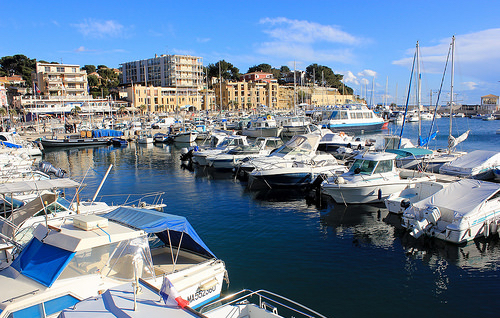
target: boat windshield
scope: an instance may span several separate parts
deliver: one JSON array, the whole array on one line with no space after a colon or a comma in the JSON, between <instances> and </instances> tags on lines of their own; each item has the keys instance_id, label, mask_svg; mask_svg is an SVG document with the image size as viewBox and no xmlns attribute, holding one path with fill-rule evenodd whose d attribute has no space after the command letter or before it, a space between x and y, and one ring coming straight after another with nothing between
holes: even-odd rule
<instances>
[{"instance_id":1,"label":"boat windshield","mask_svg":"<svg viewBox=\"0 0 500 318\"><path fill-rule=\"evenodd\" d=\"M371 175L375 168L377 164L377 161L368 160L362 159L356 159L349 170L349 172L356 174Z\"/></svg>"},{"instance_id":2,"label":"boat windshield","mask_svg":"<svg viewBox=\"0 0 500 318\"><path fill-rule=\"evenodd\" d=\"M296 136L293 138L288 142L284 145L277 149L273 154L274 155L279 156L283 156L289 154L306 154L310 153L313 149L313 146L312 146L307 138L302 136Z\"/></svg>"},{"instance_id":3,"label":"boat windshield","mask_svg":"<svg viewBox=\"0 0 500 318\"><path fill-rule=\"evenodd\" d=\"M99 274L121 280L133 280L136 276L145 278L154 276L152 259L147 236L141 237L92 248L77 252L60 275L61 279L77 277L84 275Z\"/></svg>"}]
</instances>

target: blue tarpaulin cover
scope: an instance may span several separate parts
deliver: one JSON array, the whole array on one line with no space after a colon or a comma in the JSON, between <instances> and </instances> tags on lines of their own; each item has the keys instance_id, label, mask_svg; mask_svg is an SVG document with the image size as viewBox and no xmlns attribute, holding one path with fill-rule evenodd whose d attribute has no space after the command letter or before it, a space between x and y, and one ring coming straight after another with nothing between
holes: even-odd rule
<instances>
[{"instance_id":1,"label":"blue tarpaulin cover","mask_svg":"<svg viewBox=\"0 0 500 318\"><path fill-rule=\"evenodd\" d=\"M97 129L92 131L92 135L94 138L103 137L116 137L123 136L123 132L121 131L109 129Z\"/></svg>"},{"instance_id":2,"label":"blue tarpaulin cover","mask_svg":"<svg viewBox=\"0 0 500 318\"><path fill-rule=\"evenodd\" d=\"M44 244L34 237L22 251L12 264L13 268L22 274L48 287L52 285L69 262L73 257L75 253L50 245Z\"/></svg>"},{"instance_id":3,"label":"blue tarpaulin cover","mask_svg":"<svg viewBox=\"0 0 500 318\"><path fill-rule=\"evenodd\" d=\"M120 207L102 216L111 220L143 230L148 233L155 233L165 244L169 245L169 238L167 230L170 232L170 240L173 246L178 246L182 233L184 233L181 247L191 250L197 253L211 257L215 256L197 234L185 217L173 215L152 210L128 207Z\"/></svg>"}]
</instances>

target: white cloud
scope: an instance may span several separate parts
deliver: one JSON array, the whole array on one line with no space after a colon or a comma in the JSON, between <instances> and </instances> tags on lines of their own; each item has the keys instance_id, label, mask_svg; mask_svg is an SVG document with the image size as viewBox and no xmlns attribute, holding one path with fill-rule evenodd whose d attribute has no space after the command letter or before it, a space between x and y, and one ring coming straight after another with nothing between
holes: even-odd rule
<instances>
[{"instance_id":1,"label":"white cloud","mask_svg":"<svg viewBox=\"0 0 500 318\"><path fill-rule=\"evenodd\" d=\"M303 20L293 20L282 17L276 18L265 18L260 20L260 23L269 25L273 28L263 31L272 37L281 41L302 43L327 42L340 43L353 45L361 43L361 39L341 30L339 26L323 25Z\"/></svg>"},{"instance_id":2,"label":"white cloud","mask_svg":"<svg viewBox=\"0 0 500 318\"><path fill-rule=\"evenodd\" d=\"M84 46L81 46L73 51L77 52L83 52L88 51Z\"/></svg>"},{"instance_id":3,"label":"white cloud","mask_svg":"<svg viewBox=\"0 0 500 318\"><path fill-rule=\"evenodd\" d=\"M372 70L366 69L362 71L357 74L358 76L363 77L375 77L377 76L377 72Z\"/></svg>"},{"instance_id":4,"label":"white cloud","mask_svg":"<svg viewBox=\"0 0 500 318\"><path fill-rule=\"evenodd\" d=\"M196 38L196 41L199 43L206 43L210 41L212 39L208 38Z\"/></svg>"},{"instance_id":5,"label":"white cloud","mask_svg":"<svg viewBox=\"0 0 500 318\"><path fill-rule=\"evenodd\" d=\"M478 84L479 83L471 82L462 82L463 87L468 90L475 90L477 88Z\"/></svg>"},{"instance_id":6,"label":"white cloud","mask_svg":"<svg viewBox=\"0 0 500 318\"><path fill-rule=\"evenodd\" d=\"M291 60L300 61L305 64L316 63L320 64L331 63L351 63L355 58L352 48L368 41L343 31L339 26L329 25L324 25L314 22L303 20L294 20L282 17L277 18L263 18L258 22L266 28L262 31L269 36L269 40L256 44L255 48L257 53L263 55L269 60Z\"/></svg>"},{"instance_id":7,"label":"white cloud","mask_svg":"<svg viewBox=\"0 0 500 318\"><path fill-rule=\"evenodd\" d=\"M343 79L344 79L344 83L349 84L359 85L359 83L358 79L351 71L347 71L346 75L345 73Z\"/></svg>"},{"instance_id":8,"label":"white cloud","mask_svg":"<svg viewBox=\"0 0 500 318\"><path fill-rule=\"evenodd\" d=\"M74 27L81 33L85 36L96 38L119 37L123 35L124 26L117 22L112 20L103 21L99 21L92 19L86 19L81 23L71 25Z\"/></svg>"},{"instance_id":9,"label":"white cloud","mask_svg":"<svg viewBox=\"0 0 500 318\"><path fill-rule=\"evenodd\" d=\"M500 40L500 28L496 28L455 36L455 74L471 78L475 80L468 83L481 82L490 83L498 81L498 75L500 72ZM420 46L420 56L423 66L422 73L427 73L442 74L450 46L451 42L451 37L439 40L438 44L431 46ZM393 61L392 64L403 66L410 68L412 64L415 48L407 50L406 54L412 57L406 57ZM469 86L472 90L475 86Z\"/></svg>"}]
</instances>

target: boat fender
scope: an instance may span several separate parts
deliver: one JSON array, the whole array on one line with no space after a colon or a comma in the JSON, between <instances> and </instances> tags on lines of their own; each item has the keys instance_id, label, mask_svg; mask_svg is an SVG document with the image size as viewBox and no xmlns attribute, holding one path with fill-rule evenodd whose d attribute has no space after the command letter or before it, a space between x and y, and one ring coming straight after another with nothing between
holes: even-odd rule
<instances>
[{"instance_id":1,"label":"boat fender","mask_svg":"<svg viewBox=\"0 0 500 318\"><path fill-rule=\"evenodd\" d=\"M409 199L404 199L402 200L401 201L400 206L405 209L408 209L406 208L410 207L411 204Z\"/></svg>"},{"instance_id":2,"label":"boat fender","mask_svg":"<svg viewBox=\"0 0 500 318\"><path fill-rule=\"evenodd\" d=\"M484 224L484 229L483 234L486 239L489 236L490 232L490 225L488 221L485 221Z\"/></svg>"},{"instance_id":3,"label":"boat fender","mask_svg":"<svg viewBox=\"0 0 500 318\"><path fill-rule=\"evenodd\" d=\"M490 234L492 235L496 234L498 230L498 226L497 222L493 221L490 225Z\"/></svg>"},{"instance_id":4,"label":"boat fender","mask_svg":"<svg viewBox=\"0 0 500 318\"><path fill-rule=\"evenodd\" d=\"M380 189L378 189L378 200L381 200L382 198L382 190Z\"/></svg>"}]
</instances>

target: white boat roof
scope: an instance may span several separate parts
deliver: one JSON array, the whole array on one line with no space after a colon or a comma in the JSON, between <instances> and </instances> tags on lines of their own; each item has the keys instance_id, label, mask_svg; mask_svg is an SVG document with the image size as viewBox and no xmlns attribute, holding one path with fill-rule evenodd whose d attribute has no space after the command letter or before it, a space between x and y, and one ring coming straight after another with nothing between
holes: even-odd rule
<instances>
[{"instance_id":1,"label":"white boat roof","mask_svg":"<svg viewBox=\"0 0 500 318\"><path fill-rule=\"evenodd\" d=\"M398 154L383 152L366 152L368 153L363 153L356 156L354 159L361 159L375 161L388 160L392 160L396 158Z\"/></svg>"},{"instance_id":2,"label":"white boat roof","mask_svg":"<svg viewBox=\"0 0 500 318\"><path fill-rule=\"evenodd\" d=\"M74 252L108 244L145 235L145 232L141 230L136 230L126 226L110 221L108 223L108 227L99 228L92 230L83 230L73 225L73 218L66 219L62 225L56 223L50 224L60 229L60 231L52 230L51 229L47 235L47 228L41 224L35 229L34 235L38 240L42 241L46 244L54 246L69 251Z\"/></svg>"},{"instance_id":3,"label":"white boat roof","mask_svg":"<svg viewBox=\"0 0 500 318\"><path fill-rule=\"evenodd\" d=\"M33 191L50 190L56 189L77 187L81 184L68 178L63 178L61 179L40 180L34 181L25 181L8 183L4 183L0 184L0 194L5 194L25 192Z\"/></svg>"},{"instance_id":4,"label":"white boat roof","mask_svg":"<svg viewBox=\"0 0 500 318\"><path fill-rule=\"evenodd\" d=\"M98 318L104 318L127 317L131 318L140 317L157 317L184 318L203 317L200 315L198 316L176 306L169 306L160 301L160 297L157 292L152 290L141 281L140 284L141 292L137 294L137 300L136 302L137 310L134 310L134 297L133 288L131 283L124 284L108 290L100 296L84 300L72 307L66 309L61 313L59 317L66 318L82 318L91 316Z\"/></svg>"},{"instance_id":5,"label":"white boat roof","mask_svg":"<svg viewBox=\"0 0 500 318\"><path fill-rule=\"evenodd\" d=\"M483 150L476 150L459 157L450 162L448 165L456 167L467 168L472 168L477 167L483 165L487 165L491 164L495 165L500 165L500 152Z\"/></svg>"},{"instance_id":6,"label":"white boat roof","mask_svg":"<svg viewBox=\"0 0 500 318\"><path fill-rule=\"evenodd\" d=\"M500 190L500 184L485 181L470 179L462 179L453 183L429 197L414 204L414 206L420 209L424 209L430 206L434 206L451 210L463 216L474 211L479 208L482 203Z\"/></svg>"}]
</instances>

